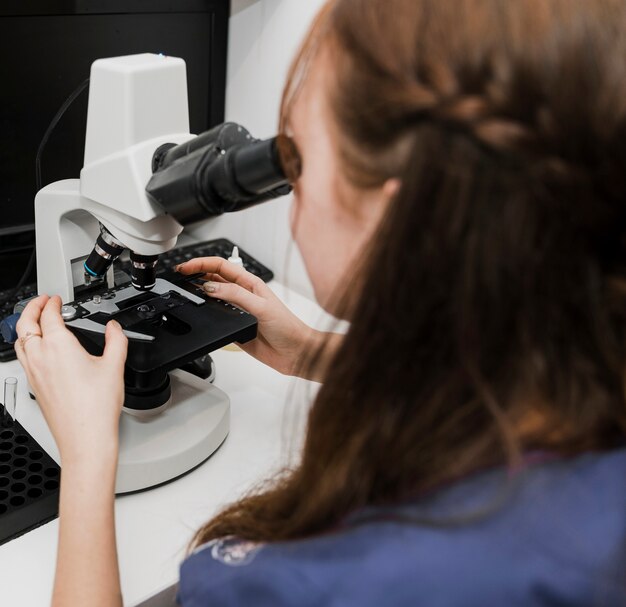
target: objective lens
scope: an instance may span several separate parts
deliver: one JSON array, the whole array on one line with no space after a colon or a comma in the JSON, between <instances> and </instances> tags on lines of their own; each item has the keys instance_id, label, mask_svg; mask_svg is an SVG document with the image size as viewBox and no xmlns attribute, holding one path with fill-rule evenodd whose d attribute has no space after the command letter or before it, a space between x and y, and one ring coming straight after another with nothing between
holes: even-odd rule
<instances>
[{"instance_id":1,"label":"objective lens","mask_svg":"<svg viewBox=\"0 0 626 607\"><path fill-rule=\"evenodd\" d=\"M139 290L146 291L151 289L155 286L156 276L156 267L158 259L158 255L140 255L131 251L130 255L131 269L131 282L132 286Z\"/></svg>"},{"instance_id":2,"label":"objective lens","mask_svg":"<svg viewBox=\"0 0 626 607\"><path fill-rule=\"evenodd\" d=\"M258 195L286 184L286 176L282 165L276 138L266 140L253 142L248 145L242 146L233 151L233 168L232 177L237 187L252 195Z\"/></svg>"},{"instance_id":3,"label":"objective lens","mask_svg":"<svg viewBox=\"0 0 626 607\"><path fill-rule=\"evenodd\" d=\"M104 226L100 225L100 234L92 251L87 259L84 263L84 268L85 272L88 276L97 278L104 276L112 264L119 256L123 252L124 247Z\"/></svg>"}]
</instances>

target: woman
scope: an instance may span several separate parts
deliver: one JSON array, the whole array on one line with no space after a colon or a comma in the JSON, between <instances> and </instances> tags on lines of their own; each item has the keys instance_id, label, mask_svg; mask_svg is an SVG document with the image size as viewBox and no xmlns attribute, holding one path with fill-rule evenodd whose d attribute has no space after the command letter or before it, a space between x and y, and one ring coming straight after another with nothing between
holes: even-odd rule
<instances>
[{"instance_id":1,"label":"woman","mask_svg":"<svg viewBox=\"0 0 626 607\"><path fill-rule=\"evenodd\" d=\"M263 491L235 503L197 532L193 553L181 567L181 605L616 605L624 602L626 561L626 405L624 396L626 353L626 247L626 5L620 0L331 0L320 14L291 70L283 101L282 127L300 151L303 173L295 179L292 228L321 305L351 323L346 338L314 332L289 313L262 282L216 258L190 260L178 271L207 273L207 293L246 308L259 318L260 335L245 350L278 370L324 380L311 410L301 463ZM17 350L61 451L63 470L59 553L54 605L112 605L120 602L113 530L113 489L125 343L120 327L108 325L104 356L88 357L62 325L58 298L39 297L24 312L17 332L40 334ZM88 377L93 401L86 404L81 377Z\"/></svg>"}]
</instances>

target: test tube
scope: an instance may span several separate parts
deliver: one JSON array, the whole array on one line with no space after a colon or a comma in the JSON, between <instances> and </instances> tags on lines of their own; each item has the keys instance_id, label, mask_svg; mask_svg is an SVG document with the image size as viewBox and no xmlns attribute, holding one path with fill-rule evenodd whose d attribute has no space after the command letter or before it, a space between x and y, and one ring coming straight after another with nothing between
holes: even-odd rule
<instances>
[{"instance_id":1,"label":"test tube","mask_svg":"<svg viewBox=\"0 0 626 607\"><path fill-rule=\"evenodd\" d=\"M17 378L13 377L7 377L4 382L4 393L5 421L11 424L15 420L16 414L17 390Z\"/></svg>"}]
</instances>

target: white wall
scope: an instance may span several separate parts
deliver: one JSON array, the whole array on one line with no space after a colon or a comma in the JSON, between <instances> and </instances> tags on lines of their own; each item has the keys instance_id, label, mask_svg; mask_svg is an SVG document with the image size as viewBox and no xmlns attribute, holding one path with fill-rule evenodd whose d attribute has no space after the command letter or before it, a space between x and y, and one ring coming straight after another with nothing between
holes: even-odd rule
<instances>
[{"instance_id":1,"label":"white wall","mask_svg":"<svg viewBox=\"0 0 626 607\"><path fill-rule=\"evenodd\" d=\"M232 0L229 36L229 50L227 78L226 119L242 123L255 137L266 138L276 134L281 93L290 62L315 14L323 4L323 0ZM277 278L293 289L310 296L311 289L296 247L292 246L288 223L288 210L291 197L285 197L245 211L219 217L194 228L189 232L194 236L205 239L223 236L232 239L274 271Z\"/></svg>"}]
</instances>

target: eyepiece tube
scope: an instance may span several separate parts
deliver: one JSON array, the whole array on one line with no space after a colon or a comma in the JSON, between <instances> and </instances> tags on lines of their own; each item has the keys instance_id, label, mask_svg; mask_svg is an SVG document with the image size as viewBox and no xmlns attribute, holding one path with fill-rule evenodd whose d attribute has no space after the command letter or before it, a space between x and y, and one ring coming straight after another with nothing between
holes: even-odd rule
<instances>
[{"instance_id":1,"label":"eyepiece tube","mask_svg":"<svg viewBox=\"0 0 626 607\"><path fill-rule=\"evenodd\" d=\"M243 146L233 150L233 176L239 187L251 194L260 194L285 184L285 175L278 154L275 137L267 140L255 142L247 146Z\"/></svg>"},{"instance_id":2,"label":"eyepiece tube","mask_svg":"<svg viewBox=\"0 0 626 607\"><path fill-rule=\"evenodd\" d=\"M209 215L237 211L289 193L291 188L281 162L277 144L278 137L262 141L258 140L231 148L214 161L202 172L199 190L199 199Z\"/></svg>"},{"instance_id":3,"label":"eyepiece tube","mask_svg":"<svg viewBox=\"0 0 626 607\"><path fill-rule=\"evenodd\" d=\"M155 172L171 165L177 160L185 157L198 150L215 144L222 133L222 126L220 125L193 138L181 144L166 143L161 146L155 151L152 161L152 171Z\"/></svg>"},{"instance_id":4,"label":"eyepiece tube","mask_svg":"<svg viewBox=\"0 0 626 607\"><path fill-rule=\"evenodd\" d=\"M158 255L141 255L131 251L130 253L131 271L131 282L132 286L141 291L147 291L151 289L155 286L156 278L156 267L158 259Z\"/></svg>"},{"instance_id":5,"label":"eyepiece tube","mask_svg":"<svg viewBox=\"0 0 626 607\"><path fill-rule=\"evenodd\" d=\"M90 279L103 277L110 267L123 251L125 247L101 224L100 227L100 234L97 239L92 251L84 263L84 269L86 276Z\"/></svg>"}]
</instances>

